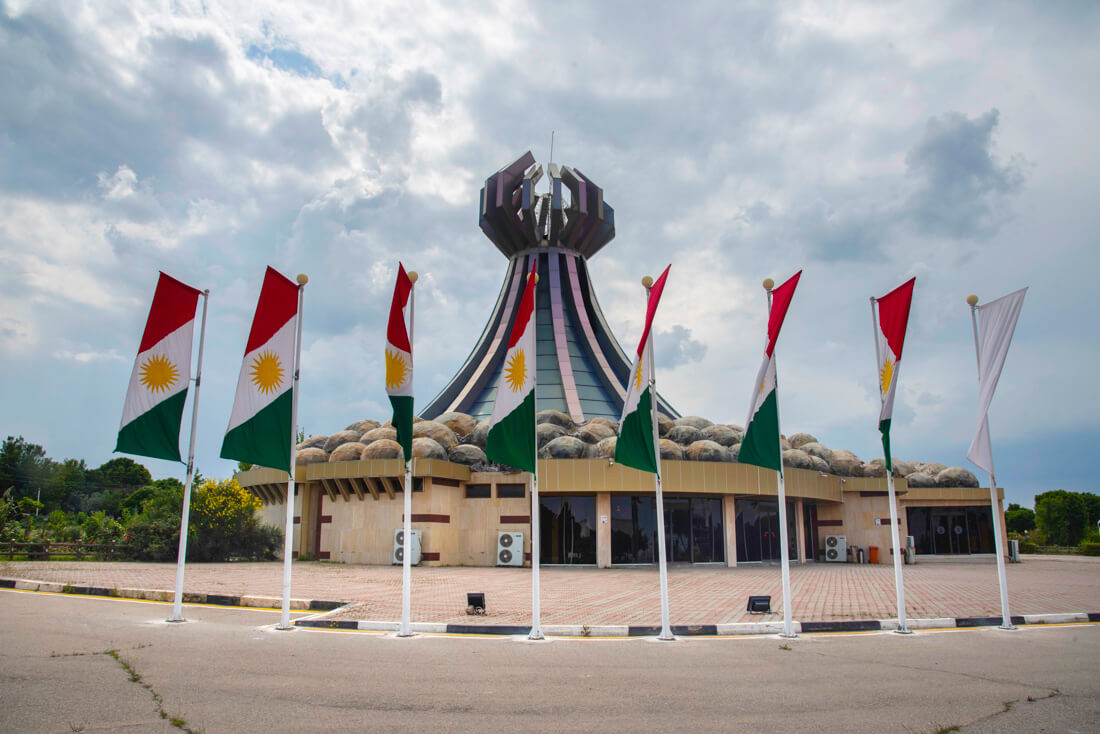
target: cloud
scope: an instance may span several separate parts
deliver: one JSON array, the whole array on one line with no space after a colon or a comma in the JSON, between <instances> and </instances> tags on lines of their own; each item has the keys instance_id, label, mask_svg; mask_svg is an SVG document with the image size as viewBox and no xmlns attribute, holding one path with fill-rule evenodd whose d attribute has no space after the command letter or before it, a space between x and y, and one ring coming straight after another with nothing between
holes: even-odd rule
<instances>
[{"instance_id":1,"label":"cloud","mask_svg":"<svg viewBox=\"0 0 1100 734\"><path fill-rule=\"evenodd\" d=\"M664 368L669 368L701 361L706 353L706 345L700 341L692 338L692 330L676 323L668 330L656 330L655 339L656 352L654 356L657 364Z\"/></svg>"}]
</instances>

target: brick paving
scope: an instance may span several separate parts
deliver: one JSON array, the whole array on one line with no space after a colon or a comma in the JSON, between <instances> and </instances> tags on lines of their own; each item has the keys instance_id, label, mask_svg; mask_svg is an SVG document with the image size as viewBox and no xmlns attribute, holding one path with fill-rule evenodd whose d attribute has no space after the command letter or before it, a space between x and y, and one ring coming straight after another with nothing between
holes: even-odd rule
<instances>
[{"instance_id":1,"label":"brick paving","mask_svg":"<svg viewBox=\"0 0 1100 734\"><path fill-rule=\"evenodd\" d=\"M544 567L540 575L543 624L598 625L655 625L660 623L658 577L655 567L605 569ZM530 623L531 569L504 568L420 567L413 569L412 618L416 622L520 624ZM672 624L692 625L781 620L781 585L778 565L729 568L715 566L671 567L668 572ZM791 566L793 618L799 621L883 619L895 616L893 567L821 563ZM1007 568L1010 604L1013 615L1100 611L1100 558L1032 556ZM921 563L904 568L908 616L914 618L1000 615L996 565L988 561ZM292 595L296 598L354 602L332 618L390 621L400 618L401 567L347 565L319 562L295 562ZM111 562L0 562L0 577L115 588L173 589L175 564ZM187 566L185 590L196 593L279 597L281 593L282 563L195 564ZM465 592L484 592L487 596L487 616L478 619L465 615ZM749 594L771 594L775 613L761 616L744 612Z\"/></svg>"}]
</instances>

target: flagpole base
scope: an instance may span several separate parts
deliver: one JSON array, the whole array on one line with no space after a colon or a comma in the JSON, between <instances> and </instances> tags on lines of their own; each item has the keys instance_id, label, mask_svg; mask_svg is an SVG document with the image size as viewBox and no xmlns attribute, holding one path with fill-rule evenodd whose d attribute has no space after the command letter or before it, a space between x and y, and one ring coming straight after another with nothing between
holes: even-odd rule
<instances>
[{"instance_id":1,"label":"flagpole base","mask_svg":"<svg viewBox=\"0 0 1100 734\"><path fill-rule=\"evenodd\" d=\"M280 631L294 631L297 629L292 625L284 626L280 624L275 626L274 629Z\"/></svg>"},{"instance_id":2,"label":"flagpole base","mask_svg":"<svg viewBox=\"0 0 1100 734\"><path fill-rule=\"evenodd\" d=\"M181 617L175 618L177 617L173 617L165 620L166 622L171 623L183 623L187 621L185 618Z\"/></svg>"},{"instance_id":3,"label":"flagpole base","mask_svg":"<svg viewBox=\"0 0 1100 734\"><path fill-rule=\"evenodd\" d=\"M1017 626L1009 624L1011 625L999 625L997 628L1001 630L1008 631L1016 631L1019 629Z\"/></svg>"},{"instance_id":4,"label":"flagpole base","mask_svg":"<svg viewBox=\"0 0 1100 734\"><path fill-rule=\"evenodd\" d=\"M800 636L796 633L787 634L785 633L778 633L778 637L785 639L796 639Z\"/></svg>"},{"instance_id":5,"label":"flagpole base","mask_svg":"<svg viewBox=\"0 0 1100 734\"><path fill-rule=\"evenodd\" d=\"M531 641L541 641L545 639L543 634L540 629L532 629L529 634L527 639Z\"/></svg>"},{"instance_id":6,"label":"flagpole base","mask_svg":"<svg viewBox=\"0 0 1100 734\"><path fill-rule=\"evenodd\" d=\"M660 641L675 641L676 637L669 631L666 630L661 632L656 639Z\"/></svg>"},{"instance_id":7,"label":"flagpole base","mask_svg":"<svg viewBox=\"0 0 1100 734\"><path fill-rule=\"evenodd\" d=\"M912 630L905 628L899 628L891 631L895 634L906 635L912 634Z\"/></svg>"},{"instance_id":8,"label":"flagpole base","mask_svg":"<svg viewBox=\"0 0 1100 734\"><path fill-rule=\"evenodd\" d=\"M395 636L399 638L407 638L416 637L415 633L411 632L402 632L398 631Z\"/></svg>"}]
</instances>

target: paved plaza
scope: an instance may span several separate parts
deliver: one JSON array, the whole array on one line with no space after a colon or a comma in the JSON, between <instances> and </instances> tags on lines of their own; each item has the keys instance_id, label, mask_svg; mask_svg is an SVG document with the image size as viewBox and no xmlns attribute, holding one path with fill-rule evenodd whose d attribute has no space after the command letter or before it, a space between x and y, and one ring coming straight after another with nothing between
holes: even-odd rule
<instances>
[{"instance_id":1,"label":"paved plaza","mask_svg":"<svg viewBox=\"0 0 1100 734\"><path fill-rule=\"evenodd\" d=\"M655 567L605 569L544 567L541 574L542 622L549 625L652 625L660 623L658 577ZM781 620L781 585L778 565L729 567L671 567L668 573L672 624L694 625ZM508 625L530 623L531 573L530 568L415 567L412 572L412 621L460 624L473 621L465 612L465 592L484 592L487 597L487 616L475 619L478 623ZM796 621L830 621L884 619L896 616L893 567L886 565L817 564L791 566L793 617ZM1100 558L1068 556L1025 556L1024 562L1007 566L1011 610L1014 615L1100 611ZM1000 615L996 566L988 559L963 562L918 563L904 568L908 615L911 619ZM400 619L401 567L345 565L321 562L294 563L292 597L353 603L333 616L340 619L388 621ZM103 587L173 590L176 565L166 563L92 562L0 562L0 577ZM192 564L186 570L186 591L207 594L280 597L282 585L281 562ZM774 614L750 615L744 611L749 594L771 594Z\"/></svg>"}]
</instances>

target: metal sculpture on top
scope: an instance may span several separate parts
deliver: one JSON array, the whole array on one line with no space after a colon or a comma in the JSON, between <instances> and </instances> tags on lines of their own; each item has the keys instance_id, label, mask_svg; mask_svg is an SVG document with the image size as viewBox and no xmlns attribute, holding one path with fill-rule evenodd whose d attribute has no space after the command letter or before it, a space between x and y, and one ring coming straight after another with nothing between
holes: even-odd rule
<instances>
[{"instance_id":1,"label":"metal sculpture on top","mask_svg":"<svg viewBox=\"0 0 1100 734\"><path fill-rule=\"evenodd\" d=\"M566 413L577 423L596 416L619 420L625 396L624 386L632 363L613 335L596 299L586 262L615 237L614 209L604 201L603 190L575 168L548 164L549 193L537 194L535 187L545 173L529 151L488 178L481 191L480 228L510 262L498 299L483 333L460 370L420 414L428 420L455 410L483 419L491 415L498 380L525 273L531 270L533 258L538 260L536 331L538 410L554 409ZM671 418L680 415L658 395L658 410Z\"/></svg>"}]
</instances>

